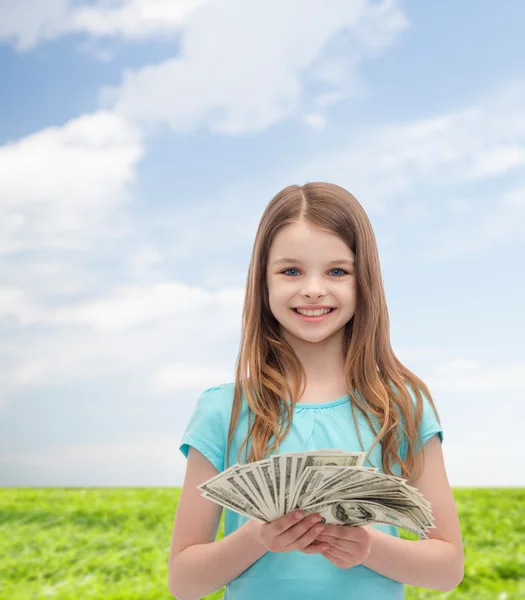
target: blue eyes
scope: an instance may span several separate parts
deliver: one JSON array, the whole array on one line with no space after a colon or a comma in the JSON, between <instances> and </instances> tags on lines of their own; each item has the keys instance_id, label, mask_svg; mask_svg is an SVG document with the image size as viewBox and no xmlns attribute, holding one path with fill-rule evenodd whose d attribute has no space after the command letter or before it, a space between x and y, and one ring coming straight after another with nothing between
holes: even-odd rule
<instances>
[{"instance_id":1,"label":"blue eyes","mask_svg":"<svg viewBox=\"0 0 525 600\"><path fill-rule=\"evenodd\" d=\"M298 271L298 269L294 268L289 268L285 270L280 273L285 274L286 274L287 271ZM340 271L345 274L347 274L349 273L344 270L339 268L335 268L330 271Z\"/></svg>"}]
</instances>

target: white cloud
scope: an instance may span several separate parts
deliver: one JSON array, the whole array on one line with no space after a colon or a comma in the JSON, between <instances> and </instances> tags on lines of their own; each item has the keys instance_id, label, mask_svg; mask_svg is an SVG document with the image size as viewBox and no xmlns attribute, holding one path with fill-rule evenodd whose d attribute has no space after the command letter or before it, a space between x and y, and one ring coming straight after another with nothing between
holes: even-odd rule
<instances>
[{"instance_id":1,"label":"white cloud","mask_svg":"<svg viewBox=\"0 0 525 600\"><path fill-rule=\"evenodd\" d=\"M150 286L129 285L116 288L108 297L86 302L52 311L48 315L49 322L59 325L87 325L94 330L119 330L130 329L151 321L171 315L180 318L179 333L193 331L195 321L199 315L208 314L208 319L215 310L221 314L221 320L225 318L225 310L231 301L235 301L238 306L242 297L241 290L225 289L212 293L200 288L179 283L155 283Z\"/></svg>"},{"instance_id":2,"label":"white cloud","mask_svg":"<svg viewBox=\"0 0 525 600\"><path fill-rule=\"evenodd\" d=\"M506 173L511 170L525 165L525 145L511 144L513 145L501 145L485 149L481 149L478 155L473 157L471 164L464 170L463 177L466 180L476 180Z\"/></svg>"},{"instance_id":3,"label":"white cloud","mask_svg":"<svg viewBox=\"0 0 525 600\"><path fill-rule=\"evenodd\" d=\"M121 36L132 39L137 39L151 37L164 33L176 31L191 14L194 10L207 4L210 0L120 0L119 3L111 5L100 1L92 5L72 8L64 29L68 31L85 31L94 36Z\"/></svg>"},{"instance_id":4,"label":"white cloud","mask_svg":"<svg viewBox=\"0 0 525 600\"><path fill-rule=\"evenodd\" d=\"M310 113L304 117L305 123L313 129L317 131L321 131L325 129L325 118L323 114L317 113Z\"/></svg>"},{"instance_id":5,"label":"white cloud","mask_svg":"<svg viewBox=\"0 0 525 600\"><path fill-rule=\"evenodd\" d=\"M25 294L38 294L37 298L43 299L56 293L64 298L68 296L76 296L90 292L94 287L99 285L97 272L84 267L79 259L70 263L64 262L63 257L50 260L38 255L33 255L30 262L24 263L22 269L19 262L6 260L0 261L0 282L9 282L9 288L5 287L2 290L11 289L11 297L18 296L21 302L31 302ZM6 310L5 300L10 296L3 293L0 303L0 320L5 316L19 319L21 323L31 323L34 318L25 319L26 312L15 307L14 302L12 311Z\"/></svg>"},{"instance_id":6,"label":"white cloud","mask_svg":"<svg viewBox=\"0 0 525 600\"><path fill-rule=\"evenodd\" d=\"M187 365L201 365L191 369L199 374L198 380L206 379L205 348L209 348L210 362L219 341L223 346L239 335L243 289L224 288L214 292L180 283L165 282L146 286L133 285L117 287L105 297L89 300L61 301L60 306L54 307L50 297L41 298L37 290L25 290L5 286L0 292L0 319L38 327L19 331L18 343L0 343L0 387L4 388L3 400L8 399L8 391L17 388L38 388L53 387L71 382L122 375L128 382L135 372L139 386L148 388L146 393L170 391L189 386L189 380L179 377L181 372L189 373ZM218 373L224 373L226 369L215 366L207 379L215 382ZM52 326L53 335L46 335L40 332Z\"/></svg>"},{"instance_id":7,"label":"white cloud","mask_svg":"<svg viewBox=\"0 0 525 600\"><path fill-rule=\"evenodd\" d=\"M478 363L474 360L468 359L456 359L458 360L450 361L437 365L435 370L438 376L444 376L448 377L453 376L462 376L466 374L471 374L477 371L479 367Z\"/></svg>"},{"instance_id":8,"label":"white cloud","mask_svg":"<svg viewBox=\"0 0 525 600\"><path fill-rule=\"evenodd\" d=\"M522 461L523 445L521 441L522 435L518 430L509 434L508 427L504 424L496 428L492 426L484 426L487 421L487 411L474 420L466 418L462 421L462 428L458 429L455 435L444 433L443 451L449 482L454 487L525 487L525 477ZM497 440L497 451L494 450L493 440Z\"/></svg>"},{"instance_id":9,"label":"white cloud","mask_svg":"<svg viewBox=\"0 0 525 600\"><path fill-rule=\"evenodd\" d=\"M0 0L0 15L7 13L9 17L0 28L0 39L14 41L19 50L31 48L40 41L53 39L65 34L83 32L92 36L80 46L104 62L112 58L112 52L92 44L102 36L119 36L135 39L180 33L180 54L161 63L126 72L121 85L101 91L101 101L131 119L150 124L164 122L177 131L188 131L204 126L213 132L231 135L260 131L295 113L306 100L305 87L312 84L326 88L317 92L314 109L365 92L358 75L359 64L392 44L408 26L405 16L393 0L384 0L380 3L363 0L351 2L344 0L269 0L263 3L252 0L123 0L110 3L104 0L88 4L54 0L43 0L31 15L12 0Z\"/></svg>"},{"instance_id":10,"label":"white cloud","mask_svg":"<svg viewBox=\"0 0 525 600\"><path fill-rule=\"evenodd\" d=\"M481 394L509 394L525 391L525 363L519 363L497 366L488 366L484 367L474 360L450 361L437 367L434 373L424 380L431 389L441 392Z\"/></svg>"},{"instance_id":11,"label":"white cloud","mask_svg":"<svg viewBox=\"0 0 525 600\"><path fill-rule=\"evenodd\" d=\"M451 112L391 125L374 128L367 126L366 131L354 133L352 144L346 149L329 152L299 166L291 175L293 179L304 179L306 174L311 178L321 171L328 180L338 181L351 179L354 183L352 189L372 181L373 194L360 194L367 197L374 196L386 197L403 194L418 182L454 183L471 182L506 173L523 165L525 160L525 86L510 89L504 86L494 92L480 105Z\"/></svg>"},{"instance_id":12,"label":"white cloud","mask_svg":"<svg viewBox=\"0 0 525 600\"><path fill-rule=\"evenodd\" d=\"M335 181L352 192L370 214L388 215L388 230L400 231L412 223L428 225L430 232L423 247L413 259L427 262L477 254L507 236L520 240L525 232L525 184L515 184L507 190L502 179L501 192L471 193L472 198L465 197L461 186L522 172L525 161L525 85L519 81L490 91L474 105L451 112L391 125L352 132L352 143L345 148L329 152L305 161L287 173L287 181ZM444 223L435 223L440 212L429 208L429 200L413 193L418 186L429 190L427 195L435 197L445 185L454 189L440 203L454 212L455 217ZM405 200L414 195L408 208ZM384 231L385 241L390 232Z\"/></svg>"},{"instance_id":13,"label":"white cloud","mask_svg":"<svg viewBox=\"0 0 525 600\"><path fill-rule=\"evenodd\" d=\"M182 485L187 461L179 450L180 432L175 432L173 436L164 436L160 435L135 437L130 441L121 441L61 444L43 446L34 451L21 449L0 454L0 472L11 471L9 486L26 485L29 478L32 486L135 486L139 477L141 485L167 486Z\"/></svg>"},{"instance_id":14,"label":"white cloud","mask_svg":"<svg viewBox=\"0 0 525 600\"><path fill-rule=\"evenodd\" d=\"M437 261L446 261L463 257L471 257L486 253L492 248L497 247L503 242L508 243L513 241L519 244L525 235L525 183L506 192L490 194L485 197L480 194L469 200L461 199L460 208L455 204L453 210L455 216L435 227L431 231L426 240L425 247L418 253L418 259L424 262ZM492 176L489 171L488 177Z\"/></svg>"},{"instance_id":15,"label":"white cloud","mask_svg":"<svg viewBox=\"0 0 525 600\"><path fill-rule=\"evenodd\" d=\"M505 193L501 194L498 198L498 203L501 208L497 211L493 211L485 216L484 223L484 231L492 242L515 236L521 239L525 236L525 183L524 185Z\"/></svg>"},{"instance_id":16,"label":"white cloud","mask_svg":"<svg viewBox=\"0 0 525 600\"><path fill-rule=\"evenodd\" d=\"M346 96L340 91L334 91L318 94L314 99L315 103L322 107L329 106L332 104L342 101Z\"/></svg>"},{"instance_id":17,"label":"white cloud","mask_svg":"<svg viewBox=\"0 0 525 600\"><path fill-rule=\"evenodd\" d=\"M198 363L189 363L186 361L181 361L172 364L163 366L158 369L154 375L152 381L152 390L156 393L161 393L174 392L180 390L194 390L196 381L203 390L221 383L233 381L235 376L231 369L203 365Z\"/></svg>"},{"instance_id":18,"label":"white cloud","mask_svg":"<svg viewBox=\"0 0 525 600\"><path fill-rule=\"evenodd\" d=\"M446 348L428 347L409 347L407 348L393 348L396 354L404 364L419 363L418 371L428 365L432 365L431 369L426 368L423 379L430 388L431 393L436 392L464 393L478 395L498 393L511 395L516 392L525 392L525 364L520 362L501 365L484 365L474 358L448 358L453 352Z\"/></svg>"},{"instance_id":19,"label":"white cloud","mask_svg":"<svg viewBox=\"0 0 525 600\"><path fill-rule=\"evenodd\" d=\"M164 261L164 257L161 251L152 243L145 243L133 249L127 258L133 276L133 280L137 281L151 276L153 272L156 269L163 266Z\"/></svg>"},{"instance_id":20,"label":"white cloud","mask_svg":"<svg viewBox=\"0 0 525 600\"><path fill-rule=\"evenodd\" d=\"M407 25L404 15L390 0L378 6L364 0L350 3L345 0L290 0L286 2L272 0L262 3L251 0L227 0L211 3L188 18L180 39L180 56L133 71L126 72L120 87L105 89L101 95L102 101L130 119L149 124L164 122L177 131L189 131L203 126L216 133L235 135L263 130L282 119L295 113L304 100L306 84L313 83L329 86L324 92L347 97L356 86L356 68L366 57L391 44ZM361 28L365 23L367 35L363 37ZM342 45L348 51L340 52Z\"/></svg>"},{"instance_id":21,"label":"white cloud","mask_svg":"<svg viewBox=\"0 0 525 600\"><path fill-rule=\"evenodd\" d=\"M176 32L194 10L206 4L209 0L110 0L99 0L90 4L79 3L74 0L37 0L28 11L27 3L19 0L0 0L0 39L13 43L18 50L26 51L43 41L53 40L61 36L73 33L86 33L92 36L118 36L131 39L140 39Z\"/></svg>"},{"instance_id":22,"label":"white cloud","mask_svg":"<svg viewBox=\"0 0 525 600\"><path fill-rule=\"evenodd\" d=\"M26 50L32 47L40 40L55 37L57 28L67 17L69 6L69 0L39 0L31 3L31 8L25 0L0 0L0 39L13 43L18 50Z\"/></svg>"},{"instance_id":23,"label":"white cloud","mask_svg":"<svg viewBox=\"0 0 525 600\"><path fill-rule=\"evenodd\" d=\"M134 181L136 166L143 153L142 141L138 132L120 116L110 112L102 111L73 119L61 127L49 127L19 140L0 147L0 255L41 248L80 248L101 234L113 210L128 198L127 188ZM113 224L111 235L119 235L118 228Z\"/></svg>"}]
</instances>

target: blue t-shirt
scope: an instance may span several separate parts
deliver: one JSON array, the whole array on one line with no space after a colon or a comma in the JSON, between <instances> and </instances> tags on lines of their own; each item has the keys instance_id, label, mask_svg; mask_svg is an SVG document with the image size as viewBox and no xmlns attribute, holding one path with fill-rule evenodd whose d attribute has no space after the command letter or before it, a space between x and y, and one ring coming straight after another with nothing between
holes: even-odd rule
<instances>
[{"instance_id":1,"label":"blue t-shirt","mask_svg":"<svg viewBox=\"0 0 525 600\"><path fill-rule=\"evenodd\" d=\"M384 576L362 565L357 565L348 569L339 568L320 554L309 555L299 551L277 552L269 551L227 585L223 600L318 600L326 597L332 600L399 600L405 598L404 584ZM312 404L295 404L291 428L280 446L279 453L309 451L328 448L337 448L347 452L362 452L355 427L348 395L332 401ZM181 441L180 449L187 458L189 445L199 450L221 473L226 467L225 456L230 415L233 402L234 383L226 383L205 390L201 395ZM238 450L248 432L248 406L243 394L241 414L232 443L228 466L245 462L245 447L238 462L237 458ZM443 432L427 399L423 393L424 405L423 419L420 429L422 445L437 432L443 442ZM358 422L365 452L369 449L375 437L362 413L356 407L355 414ZM246 522L248 518L225 508L225 536L229 535ZM364 466L378 467L382 473L380 443L377 443ZM389 525L371 525L376 529L399 538L397 527ZM395 475L401 476L399 464L391 467ZM415 403L415 396L409 386L408 390ZM377 420L371 419L378 432ZM405 457L402 445L400 450L403 460Z\"/></svg>"}]
</instances>

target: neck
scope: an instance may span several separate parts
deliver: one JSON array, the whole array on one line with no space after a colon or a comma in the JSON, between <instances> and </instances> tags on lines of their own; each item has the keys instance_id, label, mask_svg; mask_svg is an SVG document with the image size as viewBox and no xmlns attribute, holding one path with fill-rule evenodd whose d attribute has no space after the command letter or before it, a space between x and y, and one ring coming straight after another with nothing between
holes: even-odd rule
<instances>
[{"instance_id":1,"label":"neck","mask_svg":"<svg viewBox=\"0 0 525 600\"><path fill-rule=\"evenodd\" d=\"M343 340L344 330L342 329L331 337L319 342L308 342L284 332L283 335L290 344L301 362L305 371L307 380L307 386L316 388L339 387L344 386L344 373L345 357L343 353Z\"/></svg>"}]
</instances>

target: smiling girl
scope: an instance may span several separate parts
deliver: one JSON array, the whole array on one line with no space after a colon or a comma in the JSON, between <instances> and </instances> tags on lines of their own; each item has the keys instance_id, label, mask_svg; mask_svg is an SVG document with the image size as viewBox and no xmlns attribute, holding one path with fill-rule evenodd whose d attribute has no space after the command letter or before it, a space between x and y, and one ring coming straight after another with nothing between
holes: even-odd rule
<instances>
[{"instance_id":1,"label":"smiling girl","mask_svg":"<svg viewBox=\"0 0 525 600\"><path fill-rule=\"evenodd\" d=\"M444 591L453 590L463 579L463 546L456 507L446 472L442 450L443 432L432 397L425 383L400 362L391 348L388 315L375 236L364 209L352 194L337 185L318 182L287 186L272 199L261 216L250 261L244 305L242 337L234 381L203 390L179 447L188 460L185 478L175 517L169 561L169 589L178 600L196 600L226 585L226 600L286 600L331 599L396 600L404 598L404 584ZM226 508L224 539L215 541L223 508L201 496L197 486L236 462L253 462L277 453L310 451L328 448L367 453L365 466L378 467L380 472L404 477L409 484L419 489L430 502L436 526L428 532L429 539L401 540L397 528L389 525L347 526L321 524L318 513L305 517L299 509L269 523L244 517Z\"/></svg>"}]
</instances>

